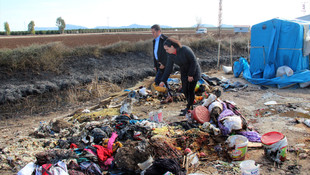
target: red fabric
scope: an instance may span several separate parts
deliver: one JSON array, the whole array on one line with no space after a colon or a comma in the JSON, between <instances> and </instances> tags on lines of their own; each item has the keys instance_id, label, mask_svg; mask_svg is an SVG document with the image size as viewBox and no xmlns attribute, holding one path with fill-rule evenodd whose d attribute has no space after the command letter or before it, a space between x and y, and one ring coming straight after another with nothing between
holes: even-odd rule
<instances>
[{"instance_id":1,"label":"red fabric","mask_svg":"<svg viewBox=\"0 0 310 175\"><path fill-rule=\"evenodd\" d=\"M75 144L73 143L72 142L70 146L71 150L73 148L77 148L79 147Z\"/></svg>"},{"instance_id":2,"label":"red fabric","mask_svg":"<svg viewBox=\"0 0 310 175\"><path fill-rule=\"evenodd\" d=\"M103 162L107 160L107 158L111 157L113 153L113 151L103 147L104 146L98 145L93 145L93 147L97 148L97 154L99 161L103 163Z\"/></svg>"},{"instance_id":3,"label":"red fabric","mask_svg":"<svg viewBox=\"0 0 310 175\"><path fill-rule=\"evenodd\" d=\"M42 167L42 175L50 175L52 174L48 171L52 165L53 164L43 164Z\"/></svg>"}]
</instances>

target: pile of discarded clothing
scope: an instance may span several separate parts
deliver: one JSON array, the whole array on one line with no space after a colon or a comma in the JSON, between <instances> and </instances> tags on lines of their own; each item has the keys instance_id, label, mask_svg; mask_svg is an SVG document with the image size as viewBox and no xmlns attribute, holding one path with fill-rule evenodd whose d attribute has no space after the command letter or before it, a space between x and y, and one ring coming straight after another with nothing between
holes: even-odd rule
<instances>
[{"instance_id":1,"label":"pile of discarded clothing","mask_svg":"<svg viewBox=\"0 0 310 175\"><path fill-rule=\"evenodd\" d=\"M195 89L196 94L195 107L193 111L187 115L187 119L178 122L166 123L163 119L163 114L161 110L154 111L147 117L133 115L133 106L139 103L151 101L156 98L161 98L167 91L153 87L149 89L142 86L134 90L125 90L123 98L111 98L102 101L100 105L90 110L80 110L64 118L52 120L48 123L42 123L30 136L45 139L43 144L44 150L35 154L36 161L30 162L19 171L18 175L34 174L38 175L53 174L65 175L86 174L118 174L140 174L149 175L170 174L179 175L192 173L199 169L200 162L205 160L212 161L221 160L228 161L232 158L226 154L228 150L225 143L230 135L235 134L245 136L249 141L260 142L260 137L258 133L248 128L246 120L234 103L219 99L222 92L219 87L221 80L213 79L204 74ZM182 100L180 89L180 79L174 78L168 80L174 98Z\"/></svg>"}]
</instances>

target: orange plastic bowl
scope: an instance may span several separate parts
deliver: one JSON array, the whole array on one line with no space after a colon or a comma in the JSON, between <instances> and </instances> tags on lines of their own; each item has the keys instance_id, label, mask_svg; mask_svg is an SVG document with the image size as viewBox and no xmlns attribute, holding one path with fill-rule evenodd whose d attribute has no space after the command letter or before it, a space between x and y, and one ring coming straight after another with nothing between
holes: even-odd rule
<instances>
[{"instance_id":1,"label":"orange plastic bowl","mask_svg":"<svg viewBox=\"0 0 310 175\"><path fill-rule=\"evenodd\" d=\"M211 121L210 120L210 114L207 108L203 106L198 106L193 110L191 112L192 116L197 122L198 120L198 122L203 124L203 123Z\"/></svg>"}]
</instances>

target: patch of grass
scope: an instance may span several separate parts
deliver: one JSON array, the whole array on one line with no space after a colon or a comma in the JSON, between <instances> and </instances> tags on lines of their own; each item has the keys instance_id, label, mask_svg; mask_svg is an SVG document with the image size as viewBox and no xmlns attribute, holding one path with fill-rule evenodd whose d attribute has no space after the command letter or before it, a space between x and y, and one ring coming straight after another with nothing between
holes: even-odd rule
<instances>
[{"instance_id":1,"label":"patch of grass","mask_svg":"<svg viewBox=\"0 0 310 175\"><path fill-rule=\"evenodd\" d=\"M68 52L68 56L73 57L91 57L100 58L98 57L102 56L101 50L101 46L97 45L87 45L85 46L84 46L73 48L71 50L69 54Z\"/></svg>"},{"instance_id":2,"label":"patch of grass","mask_svg":"<svg viewBox=\"0 0 310 175\"><path fill-rule=\"evenodd\" d=\"M78 58L93 57L98 58L102 57L106 54L110 54L114 55L122 53L134 52L152 54L152 40L147 40L145 41L132 42L126 41L121 41L111 45L103 47L96 45L89 45L72 48L66 47L62 42L56 42L40 45L35 44L28 47L23 47L11 50L9 49L0 49L0 68L13 72L16 71L30 71L34 72L47 71L59 72L64 59L72 57L80 57ZM211 35L207 35L203 37L184 37L181 39L181 43L190 47L195 51L216 51L218 48L218 39ZM232 46L235 51L246 51L249 39L249 35L237 35L221 39L221 50L225 51L229 51L230 45L230 38L232 41Z\"/></svg>"},{"instance_id":3,"label":"patch of grass","mask_svg":"<svg viewBox=\"0 0 310 175\"><path fill-rule=\"evenodd\" d=\"M34 71L57 71L62 62L63 55L67 52L66 47L60 42L56 42L43 45L32 45L28 47L23 47L11 50L8 49L0 50L0 66L2 66L13 71L31 70Z\"/></svg>"},{"instance_id":4,"label":"patch of grass","mask_svg":"<svg viewBox=\"0 0 310 175\"><path fill-rule=\"evenodd\" d=\"M248 45L250 45L250 41L251 41L250 35L238 35L232 39L232 43L234 50L239 51L246 51L248 49Z\"/></svg>"},{"instance_id":5,"label":"patch of grass","mask_svg":"<svg viewBox=\"0 0 310 175\"><path fill-rule=\"evenodd\" d=\"M112 94L116 92L120 92L122 89L118 86L114 84L107 82L99 82L95 79L89 84L81 86L75 87L61 91L55 92L50 92L42 94L28 96L16 102L6 103L4 105L0 105L0 119L4 119L2 117L10 118L16 116L24 115L45 114L52 112L64 110L65 111L72 107L78 107L82 104L88 102L97 104L99 101L108 97Z\"/></svg>"},{"instance_id":6,"label":"patch of grass","mask_svg":"<svg viewBox=\"0 0 310 175\"><path fill-rule=\"evenodd\" d=\"M139 41L135 43L127 41L121 41L106 47L101 50L105 53L106 53L114 55L115 54L130 52L142 52L149 53L152 49L152 44L151 40L146 40L148 41Z\"/></svg>"},{"instance_id":7,"label":"patch of grass","mask_svg":"<svg viewBox=\"0 0 310 175\"><path fill-rule=\"evenodd\" d=\"M205 38L197 40L191 41L188 46L192 48L194 50L199 50L197 51L206 50L213 50L217 48L218 46L218 40L217 42L214 38L210 37L206 37L208 38Z\"/></svg>"},{"instance_id":8,"label":"patch of grass","mask_svg":"<svg viewBox=\"0 0 310 175\"><path fill-rule=\"evenodd\" d=\"M92 83L82 86L81 86L78 88L68 90L66 95L65 101L71 104L73 104L77 102L85 102L102 97L106 97L110 95L112 93L121 91L121 88L118 86L114 84L107 82L100 82L96 79L92 81Z\"/></svg>"}]
</instances>

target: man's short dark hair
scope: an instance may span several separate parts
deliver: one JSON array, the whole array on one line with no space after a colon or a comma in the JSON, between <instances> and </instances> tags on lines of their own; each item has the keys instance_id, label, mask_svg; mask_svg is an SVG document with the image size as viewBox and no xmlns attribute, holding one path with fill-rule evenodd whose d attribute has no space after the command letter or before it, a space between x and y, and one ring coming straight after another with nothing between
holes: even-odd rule
<instances>
[{"instance_id":1,"label":"man's short dark hair","mask_svg":"<svg viewBox=\"0 0 310 175\"><path fill-rule=\"evenodd\" d=\"M156 31L161 31L161 29L159 25L157 24L155 24L150 28L153 29Z\"/></svg>"}]
</instances>

